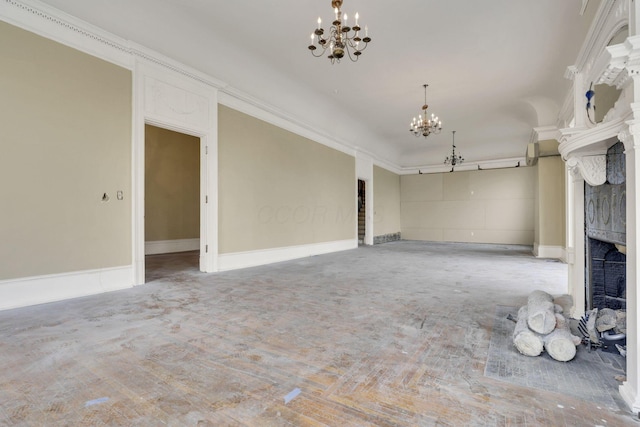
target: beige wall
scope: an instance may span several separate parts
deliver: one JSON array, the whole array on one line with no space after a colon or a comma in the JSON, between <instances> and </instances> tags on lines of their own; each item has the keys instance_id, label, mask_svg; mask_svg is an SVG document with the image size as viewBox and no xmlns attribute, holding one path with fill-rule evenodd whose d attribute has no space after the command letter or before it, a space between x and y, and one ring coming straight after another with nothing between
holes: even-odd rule
<instances>
[{"instance_id":1,"label":"beige wall","mask_svg":"<svg viewBox=\"0 0 640 427\"><path fill-rule=\"evenodd\" d=\"M560 156L540 157L536 166L537 172L537 195L536 236L536 243L541 246L548 246L565 247L565 200L564 177L564 164Z\"/></svg>"},{"instance_id":2,"label":"beige wall","mask_svg":"<svg viewBox=\"0 0 640 427\"><path fill-rule=\"evenodd\" d=\"M373 170L374 214L373 222L374 236L381 236L400 232L401 228L400 213L400 176L394 173L380 167L374 165Z\"/></svg>"},{"instance_id":3,"label":"beige wall","mask_svg":"<svg viewBox=\"0 0 640 427\"><path fill-rule=\"evenodd\" d=\"M533 168L522 167L494 170L457 172L451 173L405 175L401 176L401 230L403 239L437 241L472 242L518 244L533 245L534 221L534 196L535 172Z\"/></svg>"},{"instance_id":4,"label":"beige wall","mask_svg":"<svg viewBox=\"0 0 640 427\"><path fill-rule=\"evenodd\" d=\"M0 235L0 279L6 279L127 265L131 265L131 157L132 77L130 71L4 23L0 21L0 130L1 134L0 177L1 210ZM115 193L123 190L124 200L117 200ZM110 201L101 201L103 193L108 193Z\"/></svg>"},{"instance_id":5,"label":"beige wall","mask_svg":"<svg viewBox=\"0 0 640 427\"><path fill-rule=\"evenodd\" d=\"M343 240L356 238L356 193L355 158L224 106L219 106L219 250L220 254Z\"/></svg>"},{"instance_id":6,"label":"beige wall","mask_svg":"<svg viewBox=\"0 0 640 427\"><path fill-rule=\"evenodd\" d=\"M145 129L145 241L157 241L200 238L200 139L195 137L152 126L146 124Z\"/></svg>"}]
</instances>

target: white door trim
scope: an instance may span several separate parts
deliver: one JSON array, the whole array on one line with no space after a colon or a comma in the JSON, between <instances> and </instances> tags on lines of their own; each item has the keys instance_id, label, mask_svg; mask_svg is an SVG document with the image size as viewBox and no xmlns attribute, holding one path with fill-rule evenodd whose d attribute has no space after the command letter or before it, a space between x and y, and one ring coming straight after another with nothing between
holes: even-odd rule
<instances>
[{"instance_id":1,"label":"white door trim","mask_svg":"<svg viewBox=\"0 0 640 427\"><path fill-rule=\"evenodd\" d=\"M137 57L134 75L134 108L132 162L133 186L133 201L132 220L134 284L139 285L145 283L145 238L144 234L145 216L144 210L145 190L145 125L148 124L200 138L200 270L204 272L217 272L218 242L217 157L217 89L187 76Z\"/></svg>"}]
</instances>

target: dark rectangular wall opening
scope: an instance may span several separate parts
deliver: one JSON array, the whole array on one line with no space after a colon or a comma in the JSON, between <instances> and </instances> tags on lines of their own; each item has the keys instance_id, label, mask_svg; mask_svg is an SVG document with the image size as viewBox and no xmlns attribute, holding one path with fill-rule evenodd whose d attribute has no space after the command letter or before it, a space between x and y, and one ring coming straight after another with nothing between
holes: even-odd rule
<instances>
[{"instance_id":1,"label":"dark rectangular wall opening","mask_svg":"<svg viewBox=\"0 0 640 427\"><path fill-rule=\"evenodd\" d=\"M626 255L618 250L615 244L595 239L589 238L589 252L590 290L587 296L590 297L590 308L597 308L599 309L608 308L616 310L621 309L626 309Z\"/></svg>"}]
</instances>

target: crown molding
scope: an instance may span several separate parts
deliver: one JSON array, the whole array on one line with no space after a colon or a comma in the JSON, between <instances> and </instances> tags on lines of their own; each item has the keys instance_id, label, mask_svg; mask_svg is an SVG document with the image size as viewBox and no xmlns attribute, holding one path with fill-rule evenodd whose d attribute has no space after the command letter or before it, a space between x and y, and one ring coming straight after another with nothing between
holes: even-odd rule
<instances>
[{"instance_id":1,"label":"crown molding","mask_svg":"<svg viewBox=\"0 0 640 427\"><path fill-rule=\"evenodd\" d=\"M228 86L228 84L194 68L189 67L181 63L159 53L134 42L128 42L130 47L128 51L138 60L147 61L167 70L174 72L216 89L222 90Z\"/></svg>"},{"instance_id":2,"label":"crown molding","mask_svg":"<svg viewBox=\"0 0 640 427\"><path fill-rule=\"evenodd\" d=\"M499 159L473 162L465 162L460 165L456 165L453 171L450 165L430 165L401 168L399 173L400 175L421 174L448 173L455 171L455 172L474 171L482 170L503 169L522 167L527 167L526 161L526 157L516 157Z\"/></svg>"},{"instance_id":3,"label":"crown molding","mask_svg":"<svg viewBox=\"0 0 640 427\"><path fill-rule=\"evenodd\" d=\"M397 163L386 159L371 151L334 135L327 131L311 125L303 119L237 89L205 73L181 63L132 41L121 38L37 0L0 0L0 19L14 25L73 48L131 70L135 70L137 64L148 62L171 72L179 74L218 90L220 103L266 121L319 143L355 157L358 152L371 158L374 164L397 174L411 173L420 169L449 171L449 168L440 166L404 167ZM477 169L478 163L472 168ZM506 159L507 163L513 159Z\"/></svg>"},{"instance_id":4,"label":"crown molding","mask_svg":"<svg viewBox=\"0 0 640 427\"><path fill-rule=\"evenodd\" d=\"M544 126L538 127L533 128L532 133L532 140L529 142L536 142L548 140L560 140L561 136L561 132L557 126Z\"/></svg>"},{"instance_id":5,"label":"crown molding","mask_svg":"<svg viewBox=\"0 0 640 427\"><path fill-rule=\"evenodd\" d=\"M358 150L346 142L342 141L338 138L308 124L302 120L284 111L262 101L246 93L228 86L219 91L218 103L264 121L326 146L355 157L356 152L365 152L362 150ZM369 152L367 154L373 157Z\"/></svg>"},{"instance_id":6,"label":"crown molding","mask_svg":"<svg viewBox=\"0 0 640 427\"><path fill-rule=\"evenodd\" d=\"M301 135L317 142L353 156L358 152L364 153L369 156L378 164L397 173L400 167L363 148L354 145L307 123L302 119L230 86L224 82L196 69L192 68L137 43L118 37L95 26L36 0L0 0L0 20L16 26L83 52L131 70L136 67L136 63L147 62L219 90L221 103Z\"/></svg>"},{"instance_id":7,"label":"crown molding","mask_svg":"<svg viewBox=\"0 0 640 427\"><path fill-rule=\"evenodd\" d=\"M128 69L133 69L133 59L127 41L86 22L36 0L0 0L0 20L27 30L44 37Z\"/></svg>"},{"instance_id":8,"label":"crown molding","mask_svg":"<svg viewBox=\"0 0 640 427\"><path fill-rule=\"evenodd\" d=\"M0 4L0 19L17 26L57 42L128 69L133 70L137 59L147 61L215 88L226 87L225 83L193 68L187 66L161 54L136 43L119 37L100 28L41 2L37 0L3 0Z\"/></svg>"}]
</instances>

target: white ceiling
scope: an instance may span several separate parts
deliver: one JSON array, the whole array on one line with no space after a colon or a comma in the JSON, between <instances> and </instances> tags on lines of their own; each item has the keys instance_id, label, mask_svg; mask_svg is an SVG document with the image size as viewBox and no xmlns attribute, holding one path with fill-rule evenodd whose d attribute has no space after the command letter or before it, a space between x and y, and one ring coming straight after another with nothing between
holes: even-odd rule
<instances>
[{"instance_id":1,"label":"white ceiling","mask_svg":"<svg viewBox=\"0 0 640 427\"><path fill-rule=\"evenodd\" d=\"M306 47L319 15L325 27L332 17L331 0L225 0L44 0L50 5L117 35L157 51L208 74L313 128L347 145L360 148L374 157L400 169L439 165L451 151L452 131L456 130L456 146L468 162L523 157L533 127L553 125L571 87L571 82L564 78L566 68L575 62L599 1L589 0L584 15L580 15L585 0L423 0L386 1L374 0L344 0L343 11L352 16L359 11L361 27L367 24L372 41L357 63L346 60L334 65L325 57L314 59ZM409 121L419 112L424 100L423 83L428 83L427 98L430 110L442 119L444 128L441 134L417 138L409 133Z\"/></svg>"}]
</instances>

